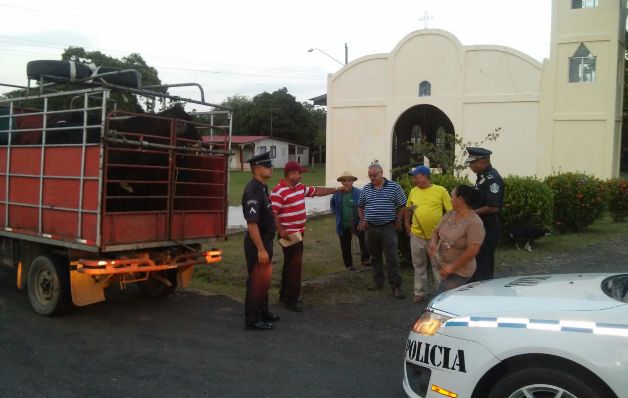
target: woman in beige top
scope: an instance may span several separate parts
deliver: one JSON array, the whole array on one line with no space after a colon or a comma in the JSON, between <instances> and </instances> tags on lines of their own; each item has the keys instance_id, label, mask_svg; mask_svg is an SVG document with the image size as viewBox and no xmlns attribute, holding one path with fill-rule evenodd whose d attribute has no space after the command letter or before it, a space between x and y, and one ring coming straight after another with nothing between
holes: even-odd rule
<instances>
[{"instance_id":1,"label":"woman in beige top","mask_svg":"<svg viewBox=\"0 0 628 398\"><path fill-rule=\"evenodd\" d=\"M432 234L430 245L430 255L435 256L439 259L439 272L442 280L437 290L437 294L463 285L473 276L476 266L475 258L485 237L485 232L482 221L471 207L475 191L471 186L459 185L452 192L451 201L453 209L444 216Z\"/></svg>"}]
</instances>

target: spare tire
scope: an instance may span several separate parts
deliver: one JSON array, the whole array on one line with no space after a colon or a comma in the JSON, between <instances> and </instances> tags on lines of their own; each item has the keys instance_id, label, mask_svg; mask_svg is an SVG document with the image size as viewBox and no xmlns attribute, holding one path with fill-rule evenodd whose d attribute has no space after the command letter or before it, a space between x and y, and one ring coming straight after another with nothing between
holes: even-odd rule
<instances>
[{"instance_id":1,"label":"spare tire","mask_svg":"<svg viewBox=\"0 0 628 398\"><path fill-rule=\"evenodd\" d=\"M137 70L132 70L124 73L109 75L93 79L96 82L100 82L133 88L141 88L141 75ZM103 66L104 67L98 67L94 73L94 75L105 73L120 71L125 70L123 69L107 67Z\"/></svg>"},{"instance_id":2,"label":"spare tire","mask_svg":"<svg viewBox=\"0 0 628 398\"><path fill-rule=\"evenodd\" d=\"M27 78L38 80L44 75L44 80L62 82L73 81L88 78L92 73L90 68L86 65L80 63L76 63L72 61L50 60L36 60L27 63Z\"/></svg>"}]
</instances>

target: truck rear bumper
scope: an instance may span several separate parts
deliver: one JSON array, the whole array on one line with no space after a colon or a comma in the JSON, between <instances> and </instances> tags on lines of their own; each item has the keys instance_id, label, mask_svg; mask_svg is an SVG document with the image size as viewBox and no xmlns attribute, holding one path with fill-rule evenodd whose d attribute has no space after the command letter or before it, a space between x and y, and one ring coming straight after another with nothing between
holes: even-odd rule
<instances>
[{"instance_id":1,"label":"truck rear bumper","mask_svg":"<svg viewBox=\"0 0 628 398\"><path fill-rule=\"evenodd\" d=\"M222 250L211 250L206 252L197 252L180 255L174 258L168 264L157 264L151 259L147 255L135 258L124 258L112 260L91 260L81 259L71 262L72 270L75 266L77 272L88 275L109 275L130 273L163 271L170 269L183 269L191 266L215 263L221 261Z\"/></svg>"},{"instance_id":2,"label":"truck rear bumper","mask_svg":"<svg viewBox=\"0 0 628 398\"><path fill-rule=\"evenodd\" d=\"M113 280L117 280L122 287L127 284L147 281L151 274L156 278L165 282L170 283L162 276L161 272L173 269L177 271L177 286L187 287L192 277L194 266L214 263L222 261L222 250L212 250L204 252L194 252L175 256L170 262L161 264L156 262L149 257L148 253L144 253L132 258L122 258L113 260L79 259L70 263L71 267L70 273L71 293L73 303L78 306L83 306L103 301L105 300L104 289Z\"/></svg>"}]
</instances>

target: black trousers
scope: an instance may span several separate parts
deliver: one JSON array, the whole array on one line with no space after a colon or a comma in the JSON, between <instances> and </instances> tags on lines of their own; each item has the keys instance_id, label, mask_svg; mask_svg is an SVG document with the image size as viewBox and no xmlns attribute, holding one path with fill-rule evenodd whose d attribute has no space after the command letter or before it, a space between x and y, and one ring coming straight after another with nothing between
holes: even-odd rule
<instances>
[{"instance_id":1,"label":"black trousers","mask_svg":"<svg viewBox=\"0 0 628 398\"><path fill-rule=\"evenodd\" d=\"M356 231L351 227L343 229L342 235L339 235L343 261L344 265L348 268L353 266L353 257L351 252L352 244L352 238L354 233L358 238L361 255L361 261L363 262L368 261L370 257L366 244L364 231Z\"/></svg>"},{"instance_id":2,"label":"black trousers","mask_svg":"<svg viewBox=\"0 0 628 398\"><path fill-rule=\"evenodd\" d=\"M286 303L291 303L300 300L303 248L303 242L300 242L291 246L282 248L284 257L284 262L282 272L282 277L280 289L280 301Z\"/></svg>"},{"instance_id":3,"label":"black trousers","mask_svg":"<svg viewBox=\"0 0 628 398\"><path fill-rule=\"evenodd\" d=\"M485 225L485 238L481 246L480 250L476 256L476 271L469 282L472 282L493 279L494 275L494 256L498 241L499 233L499 226Z\"/></svg>"},{"instance_id":4,"label":"black trousers","mask_svg":"<svg viewBox=\"0 0 628 398\"><path fill-rule=\"evenodd\" d=\"M398 235L393 222L379 226L369 224L366 230L366 241L370 257L370 262L373 273L373 278L376 286L382 287L385 281L384 268L384 256L388 267L388 282L392 288L401 287L402 279L400 272L398 256Z\"/></svg>"},{"instance_id":5,"label":"black trousers","mask_svg":"<svg viewBox=\"0 0 628 398\"><path fill-rule=\"evenodd\" d=\"M263 320L263 318L270 314L268 308L268 292L270 285L272 273L272 267L271 262L273 254L273 236L263 238L263 244L269 256L269 261L266 265L258 263L257 248L247 232L244 241L244 249L248 272L246 297L245 298L245 325L252 325Z\"/></svg>"}]
</instances>

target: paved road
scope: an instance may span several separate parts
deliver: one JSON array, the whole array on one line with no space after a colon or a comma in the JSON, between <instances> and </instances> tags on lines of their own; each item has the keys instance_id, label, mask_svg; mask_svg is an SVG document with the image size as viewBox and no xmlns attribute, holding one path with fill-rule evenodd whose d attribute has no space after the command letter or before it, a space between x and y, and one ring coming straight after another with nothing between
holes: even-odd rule
<instances>
[{"instance_id":1,"label":"paved road","mask_svg":"<svg viewBox=\"0 0 628 398\"><path fill-rule=\"evenodd\" d=\"M14 288L14 271L0 266L0 397L169 396L252 397L402 397L402 353L408 326L418 308L386 296L382 309L375 302L365 315L343 315L351 306L308 308L300 314L276 310L282 317L274 332L252 332L243 330L242 304L222 296L206 296L191 292L182 292L157 302L143 298L131 286L127 292L115 292L107 302L73 310L61 317L43 318L32 313L26 294ZM390 324L390 315L399 318L399 322ZM378 323L378 313L387 319Z\"/></svg>"},{"instance_id":2,"label":"paved road","mask_svg":"<svg viewBox=\"0 0 628 398\"><path fill-rule=\"evenodd\" d=\"M384 294L357 304L306 306L306 312L299 314L272 309L283 317L273 332L250 332L243 329L242 304L222 296L207 296L192 292L179 292L164 300L153 301L141 297L132 285L126 292L112 291L107 302L75 309L60 317L44 318L32 313L26 294L15 288L15 270L0 266L0 397L97 397L142 396L279 397L404 397L401 385L403 346L411 323L423 309L407 300L401 301ZM527 273L606 271L628 272L628 233L614 239L527 264L501 264L497 274L503 276ZM406 280L405 290L409 293L411 281Z\"/></svg>"}]
</instances>

